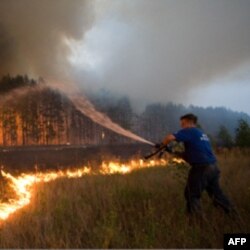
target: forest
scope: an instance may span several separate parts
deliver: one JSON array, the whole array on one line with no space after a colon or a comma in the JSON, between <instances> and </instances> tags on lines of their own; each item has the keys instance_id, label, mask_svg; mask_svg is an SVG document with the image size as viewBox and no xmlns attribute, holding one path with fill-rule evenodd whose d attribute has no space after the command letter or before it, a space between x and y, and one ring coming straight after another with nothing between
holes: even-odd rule
<instances>
[{"instance_id":1,"label":"forest","mask_svg":"<svg viewBox=\"0 0 250 250\"><path fill-rule=\"evenodd\" d=\"M135 143L129 139L125 138L95 123L76 109L71 101L63 94L58 90L48 87L41 77L37 80L31 79L27 76L18 75L14 77L7 75L0 80L0 146L7 146L36 145L78 145L82 144L87 145L112 144ZM179 129L179 117L184 114L191 112L196 114L199 118L199 126L207 132L215 145L223 147L241 146L244 147L250 145L250 129L249 125L250 119L249 115L239 112L232 111L222 107L214 108L210 107L204 108L193 106L188 107L171 103L154 103L148 104L142 112L136 112L129 98L125 96L118 96L113 94L107 90L100 90L87 96L99 111L106 113L112 120L127 129L151 141L156 142L160 141L167 133L175 131ZM19 97L15 97L11 98L13 91L24 88L37 89Z\"/></svg>"}]
</instances>

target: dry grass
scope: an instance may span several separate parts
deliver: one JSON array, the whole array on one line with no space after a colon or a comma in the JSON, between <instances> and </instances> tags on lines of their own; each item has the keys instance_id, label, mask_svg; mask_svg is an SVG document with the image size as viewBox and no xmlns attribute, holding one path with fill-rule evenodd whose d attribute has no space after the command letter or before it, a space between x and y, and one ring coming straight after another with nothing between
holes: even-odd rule
<instances>
[{"instance_id":1,"label":"dry grass","mask_svg":"<svg viewBox=\"0 0 250 250\"><path fill-rule=\"evenodd\" d=\"M47 184L42 184L35 187L33 199L30 205L13 215L5 222L0 225L0 247L5 248L223 248L223 234L230 232L250 232L250 157L249 153L235 151L223 154L219 156L222 173L222 186L238 208L242 220L241 224L225 215L219 209L213 208L205 193L202 201L205 215L208 220L201 225L197 223L190 225L185 216L185 204L183 193L187 171L187 166L172 166L141 170L125 176L118 175L112 176L87 176L80 179L71 180L67 179L60 180Z\"/></svg>"}]
</instances>

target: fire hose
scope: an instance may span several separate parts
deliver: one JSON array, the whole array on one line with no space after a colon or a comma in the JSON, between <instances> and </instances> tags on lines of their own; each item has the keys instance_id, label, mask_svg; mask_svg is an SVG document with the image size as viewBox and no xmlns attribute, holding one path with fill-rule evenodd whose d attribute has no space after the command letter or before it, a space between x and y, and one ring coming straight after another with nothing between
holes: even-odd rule
<instances>
[{"instance_id":1,"label":"fire hose","mask_svg":"<svg viewBox=\"0 0 250 250\"><path fill-rule=\"evenodd\" d=\"M158 154L159 158L163 155L164 152L167 152L171 154L173 153L171 148L167 145L161 144L163 145L161 145L152 153L143 157L145 158L143 159L147 160L154 156Z\"/></svg>"}]
</instances>

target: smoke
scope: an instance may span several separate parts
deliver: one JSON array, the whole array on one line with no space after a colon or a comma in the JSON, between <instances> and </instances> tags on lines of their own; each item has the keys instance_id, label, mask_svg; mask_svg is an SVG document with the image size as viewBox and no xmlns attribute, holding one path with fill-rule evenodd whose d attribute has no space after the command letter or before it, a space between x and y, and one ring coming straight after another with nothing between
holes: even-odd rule
<instances>
[{"instance_id":1,"label":"smoke","mask_svg":"<svg viewBox=\"0 0 250 250\"><path fill-rule=\"evenodd\" d=\"M93 23L94 18L93 13L94 9L91 1L77 0L62 0L58 1L44 0L2 0L0 3L0 64L0 74L4 74L8 73L15 74L32 74L64 81L72 77L68 58L70 51L68 45L68 41L80 39L84 36L85 31L90 28ZM115 132L141 142L152 144L152 143L122 128L118 125L114 123L106 116L95 110L94 106L85 97L72 95L72 89L69 90L68 86L60 86L60 88L73 102L77 108L95 122L114 131ZM32 88L25 88L15 90L1 97L0 104L22 97L33 91L39 91L40 87Z\"/></svg>"},{"instance_id":2,"label":"smoke","mask_svg":"<svg viewBox=\"0 0 250 250\"><path fill-rule=\"evenodd\" d=\"M249 16L250 8L250 0L192 0L186 1L174 0L50 0L0 0L0 74L26 74L59 80L63 82L76 82L86 89L90 88L94 90L105 87L121 94L127 94L138 102L146 101L162 101L187 102L187 98L192 101L194 90L198 87L207 86L214 79L223 77L244 65L250 62L250 20ZM240 81L240 75L234 82Z\"/></svg>"},{"instance_id":3,"label":"smoke","mask_svg":"<svg viewBox=\"0 0 250 250\"><path fill-rule=\"evenodd\" d=\"M92 2L83 0L62 0L58 1L52 0L0 0L0 74L26 74L45 77L53 77L59 79L69 78L70 74L69 65L66 58L70 51L65 41L66 38L81 39L84 33L92 24L94 20Z\"/></svg>"},{"instance_id":4,"label":"smoke","mask_svg":"<svg viewBox=\"0 0 250 250\"><path fill-rule=\"evenodd\" d=\"M36 93L43 90L46 86L37 85L37 86L22 87L17 89L15 89L8 93L2 94L1 93L0 106L9 105L10 101L11 103L15 103L18 100L24 97L25 97L30 94Z\"/></svg>"},{"instance_id":5,"label":"smoke","mask_svg":"<svg viewBox=\"0 0 250 250\"><path fill-rule=\"evenodd\" d=\"M187 1L159 0L149 1L145 0L125 1L117 1L108 1L109 4L100 10L93 28L88 31L82 44L72 45L77 51L72 60L79 69L79 79L82 79L82 69L87 69L92 88L106 87L118 93L127 94L136 100L185 102L189 92L198 87L206 86L211 82L232 72L250 61L250 20L249 16L250 10L250 0L235 0L191 0ZM240 76L235 82L240 81ZM82 55L88 54L87 58ZM205 95L201 91L200 95Z\"/></svg>"}]
</instances>

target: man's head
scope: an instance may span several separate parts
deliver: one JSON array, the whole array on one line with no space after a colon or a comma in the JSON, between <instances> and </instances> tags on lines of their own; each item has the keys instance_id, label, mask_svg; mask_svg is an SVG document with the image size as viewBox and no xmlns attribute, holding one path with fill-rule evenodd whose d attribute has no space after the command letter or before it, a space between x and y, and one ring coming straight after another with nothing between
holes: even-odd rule
<instances>
[{"instance_id":1,"label":"man's head","mask_svg":"<svg viewBox=\"0 0 250 250\"><path fill-rule=\"evenodd\" d=\"M190 113L188 114L187 114L183 116L180 117L180 123L182 128L184 128L195 127L197 124L197 120L198 120L197 116L193 115L195 114Z\"/></svg>"}]
</instances>

